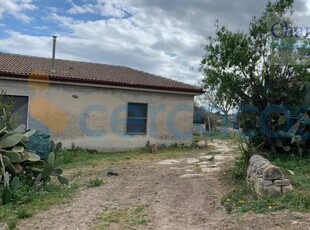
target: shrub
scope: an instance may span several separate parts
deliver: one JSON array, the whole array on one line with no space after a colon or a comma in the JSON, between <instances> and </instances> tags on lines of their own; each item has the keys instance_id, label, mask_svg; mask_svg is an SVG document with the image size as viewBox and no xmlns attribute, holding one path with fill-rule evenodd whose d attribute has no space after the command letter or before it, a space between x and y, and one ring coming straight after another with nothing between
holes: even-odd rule
<instances>
[{"instance_id":1,"label":"shrub","mask_svg":"<svg viewBox=\"0 0 310 230\"><path fill-rule=\"evenodd\" d=\"M17 217L20 219L28 218L32 217L33 213L26 209L21 209L17 211Z\"/></svg>"}]
</instances>

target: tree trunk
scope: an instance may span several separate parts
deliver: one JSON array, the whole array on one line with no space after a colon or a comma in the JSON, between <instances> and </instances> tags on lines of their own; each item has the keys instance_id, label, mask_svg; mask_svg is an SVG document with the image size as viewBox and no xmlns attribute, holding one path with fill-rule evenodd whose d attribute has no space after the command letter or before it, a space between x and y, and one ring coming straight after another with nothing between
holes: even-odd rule
<instances>
[{"instance_id":1,"label":"tree trunk","mask_svg":"<svg viewBox=\"0 0 310 230\"><path fill-rule=\"evenodd\" d=\"M207 113L208 126L209 132L212 132L211 125L210 113Z\"/></svg>"}]
</instances>

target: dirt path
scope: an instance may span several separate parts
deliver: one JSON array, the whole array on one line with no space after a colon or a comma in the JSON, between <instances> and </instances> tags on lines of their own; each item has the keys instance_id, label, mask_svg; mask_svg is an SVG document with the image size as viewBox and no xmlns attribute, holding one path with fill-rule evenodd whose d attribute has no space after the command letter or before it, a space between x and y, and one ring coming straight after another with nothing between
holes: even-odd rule
<instances>
[{"instance_id":1,"label":"dirt path","mask_svg":"<svg viewBox=\"0 0 310 230\"><path fill-rule=\"evenodd\" d=\"M39 213L30 219L24 220L18 225L18 229L95 229L173 229L177 230L236 229L310 229L310 219L305 215L284 212L271 214L272 219L267 215L248 214L235 216L227 214L220 204L220 197L228 191L219 181L219 171L231 163L233 159L231 152L235 151L236 146L220 141L216 141L210 144L214 149L214 159L206 152L202 152L191 158L172 159L156 162L136 162L129 161L115 169L119 174L119 176L104 178L109 182L102 187L85 190L75 196L69 204L57 205L48 211Z\"/></svg>"}]
</instances>

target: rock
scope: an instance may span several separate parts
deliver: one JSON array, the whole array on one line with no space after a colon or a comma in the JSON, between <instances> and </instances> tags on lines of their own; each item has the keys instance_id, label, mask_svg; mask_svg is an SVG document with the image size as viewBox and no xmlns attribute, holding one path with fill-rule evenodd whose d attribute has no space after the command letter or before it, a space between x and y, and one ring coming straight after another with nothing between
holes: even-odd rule
<instances>
[{"instance_id":1,"label":"rock","mask_svg":"<svg viewBox=\"0 0 310 230\"><path fill-rule=\"evenodd\" d=\"M181 178L189 178L196 177L205 176L202 174L185 174L183 175L178 176Z\"/></svg>"},{"instance_id":2,"label":"rock","mask_svg":"<svg viewBox=\"0 0 310 230\"><path fill-rule=\"evenodd\" d=\"M199 147L201 148L206 147L206 142L203 140L202 140L197 143L198 147Z\"/></svg>"},{"instance_id":3,"label":"rock","mask_svg":"<svg viewBox=\"0 0 310 230\"><path fill-rule=\"evenodd\" d=\"M250 159L250 163L247 172L247 177L246 179L248 183L254 184L254 190L258 196L262 196L265 194L276 195L284 192L290 191L294 188L290 185L290 181L288 179L284 179L284 175L280 168L276 167L263 157L259 155L253 155Z\"/></svg>"},{"instance_id":4,"label":"rock","mask_svg":"<svg viewBox=\"0 0 310 230\"><path fill-rule=\"evenodd\" d=\"M108 173L107 171L107 176L116 176L120 175L116 172L109 171Z\"/></svg>"},{"instance_id":5,"label":"rock","mask_svg":"<svg viewBox=\"0 0 310 230\"><path fill-rule=\"evenodd\" d=\"M281 192L281 187L275 187L272 182L273 181L267 181L260 178L258 178L258 179L254 184L254 188L257 195L261 197L262 196L266 193L273 195Z\"/></svg>"},{"instance_id":6,"label":"rock","mask_svg":"<svg viewBox=\"0 0 310 230\"><path fill-rule=\"evenodd\" d=\"M194 158L186 158L185 161L187 164L192 164L197 163L201 160Z\"/></svg>"},{"instance_id":7,"label":"rock","mask_svg":"<svg viewBox=\"0 0 310 230\"><path fill-rule=\"evenodd\" d=\"M281 193L282 192L281 187L278 187L273 185L271 186L266 187L265 186L264 191L271 195L276 195Z\"/></svg>"},{"instance_id":8,"label":"rock","mask_svg":"<svg viewBox=\"0 0 310 230\"><path fill-rule=\"evenodd\" d=\"M274 166L272 165L268 162L264 162L263 164L257 165L256 174L261 175L263 175L263 173L265 169Z\"/></svg>"},{"instance_id":9,"label":"rock","mask_svg":"<svg viewBox=\"0 0 310 230\"><path fill-rule=\"evenodd\" d=\"M148 140L146 143L146 147L147 147L150 153L156 153L158 149L158 145L157 145L156 141L152 140Z\"/></svg>"},{"instance_id":10,"label":"rock","mask_svg":"<svg viewBox=\"0 0 310 230\"><path fill-rule=\"evenodd\" d=\"M285 179L281 180L276 180L274 181L274 185L279 187L284 186L289 186L290 184L290 180L288 179Z\"/></svg>"},{"instance_id":11,"label":"rock","mask_svg":"<svg viewBox=\"0 0 310 230\"><path fill-rule=\"evenodd\" d=\"M291 185L287 185L289 186L282 186L282 191L283 193L288 192L293 190L293 186Z\"/></svg>"},{"instance_id":12,"label":"rock","mask_svg":"<svg viewBox=\"0 0 310 230\"><path fill-rule=\"evenodd\" d=\"M284 179L284 176L282 171L278 168L270 164L267 168L265 168L262 175L264 176L262 178L265 180L280 180Z\"/></svg>"},{"instance_id":13,"label":"rock","mask_svg":"<svg viewBox=\"0 0 310 230\"><path fill-rule=\"evenodd\" d=\"M250 159L250 164L252 165L256 165L263 164L270 161L268 161L268 160L259 155L253 155Z\"/></svg>"},{"instance_id":14,"label":"rock","mask_svg":"<svg viewBox=\"0 0 310 230\"><path fill-rule=\"evenodd\" d=\"M10 229L8 225L5 223L0 223L0 230L6 230Z\"/></svg>"},{"instance_id":15,"label":"rock","mask_svg":"<svg viewBox=\"0 0 310 230\"><path fill-rule=\"evenodd\" d=\"M167 160L163 160L157 163L157 164L164 165L168 165L177 164L181 162L178 160L170 159L172 160L169 159Z\"/></svg>"},{"instance_id":16,"label":"rock","mask_svg":"<svg viewBox=\"0 0 310 230\"><path fill-rule=\"evenodd\" d=\"M156 153L158 149L158 148L157 144L151 144L150 143L149 148L150 153Z\"/></svg>"},{"instance_id":17,"label":"rock","mask_svg":"<svg viewBox=\"0 0 310 230\"><path fill-rule=\"evenodd\" d=\"M261 185L257 183L254 183L254 189L256 194L261 197L263 195L264 191L264 187Z\"/></svg>"},{"instance_id":18,"label":"rock","mask_svg":"<svg viewBox=\"0 0 310 230\"><path fill-rule=\"evenodd\" d=\"M267 187L273 185L273 182L268 180L263 180L262 178L258 178L257 181L258 184L264 187Z\"/></svg>"},{"instance_id":19,"label":"rock","mask_svg":"<svg viewBox=\"0 0 310 230\"><path fill-rule=\"evenodd\" d=\"M248 167L247 171L247 175L246 179L248 183L253 182L252 175L251 167Z\"/></svg>"}]
</instances>

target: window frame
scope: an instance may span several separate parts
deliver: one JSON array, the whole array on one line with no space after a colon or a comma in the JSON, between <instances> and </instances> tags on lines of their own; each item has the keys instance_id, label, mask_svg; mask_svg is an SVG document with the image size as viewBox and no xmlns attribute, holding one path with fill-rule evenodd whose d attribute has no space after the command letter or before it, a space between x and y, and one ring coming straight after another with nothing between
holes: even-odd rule
<instances>
[{"instance_id":1,"label":"window frame","mask_svg":"<svg viewBox=\"0 0 310 230\"><path fill-rule=\"evenodd\" d=\"M127 107L126 124L126 134L131 135L146 135L147 133L148 116L148 103L136 102L129 102L127 103ZM142 105L146 106L146 112L145 117L129 117L129 108L130 104L135 105ZM131 120L129 119L133 119L140 120L138 119L145 120L145 132L136 132L130 131L128 130L129 126L129 124L128 120Z\"/></svg>"}]
</instances>

